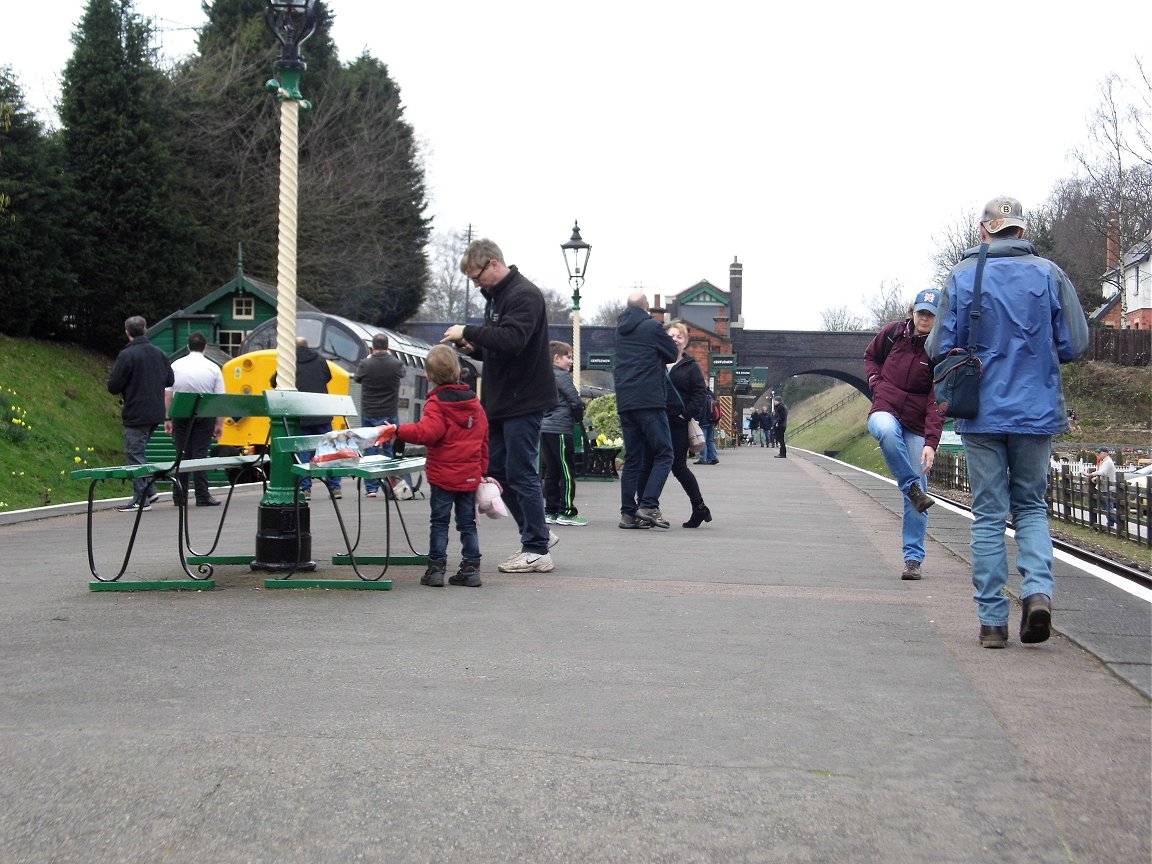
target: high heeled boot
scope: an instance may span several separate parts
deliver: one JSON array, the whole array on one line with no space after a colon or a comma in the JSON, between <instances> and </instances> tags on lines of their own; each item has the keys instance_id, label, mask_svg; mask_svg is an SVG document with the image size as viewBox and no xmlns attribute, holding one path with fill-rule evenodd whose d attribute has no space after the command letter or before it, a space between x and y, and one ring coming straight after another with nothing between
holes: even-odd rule
<instances>
[{"instance_id":1,"label":"high heeled boot","mask_svg":"<svg viewBox=\"0 0 1152 864\"><path fill-rule=\"evenodd\" d=\"M694 506L690 519L682 524L682 527L689 528L696 528L703 522L712 522L712 516L708 507L702 502Z\"/></svg>"}]
</instances>

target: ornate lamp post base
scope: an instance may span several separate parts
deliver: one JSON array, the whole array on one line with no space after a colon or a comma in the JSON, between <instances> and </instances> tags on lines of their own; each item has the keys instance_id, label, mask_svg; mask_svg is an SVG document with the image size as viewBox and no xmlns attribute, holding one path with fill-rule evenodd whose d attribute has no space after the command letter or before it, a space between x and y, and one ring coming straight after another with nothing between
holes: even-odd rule
<instances>
[{"instance_id":1,"label":"ornate lamp post base","mask_svg":"<svg viewBox=\"0 0 1152 864\"><path fill-rule=\"evenodd\" d=\"M316 563L311 557L310 507L304 506L260 503L258 513L258 530L256 536L256 558L250 565L252 570L271 571L297 571L310 572L316 570Z\"/></svg>"}]
</instances>

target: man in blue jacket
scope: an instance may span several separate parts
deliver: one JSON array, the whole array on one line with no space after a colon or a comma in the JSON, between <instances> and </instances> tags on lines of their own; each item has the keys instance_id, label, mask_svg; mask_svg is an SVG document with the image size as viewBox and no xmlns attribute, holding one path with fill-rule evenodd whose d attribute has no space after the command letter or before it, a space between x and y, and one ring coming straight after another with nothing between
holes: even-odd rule
<instances>
[{"instance_id":1,"label":"man in blue jacket","mask_svg":"<svg viewBox=\"0 0 1152 864\"><path fill-rule=\"evenodd\" d=\"M107 383L109 393L122 397L122 420L124 427L125 456L128 464L146 464L146 448L151 435L157 426L165 422L165 388L173 386L174 376L167 355L148 340L146 320L139 315L127 318L124 327L129 343L118 355ZM152 477L133 479L134 493L132 502L117 509L123 512L148 511L159 496Z\"/></svg>"},{"instance_id":2,"label":"man in blue jacket","mask_svg":"<svg viewBox=\"0 0 1152 864\"><path fill-rule=\"evenodd\" d=\"M493 241L484 238L468 245L459 268L479 288L486 301L484 323L450 326L442 339L483 362L481 400L489 421L489 474L503 486L502 497L519 528L522 549L498 567L501 572L550 572L555 568L549 551L552 536L547 526L538 465L542 418L556 404L557 392L551 363L546 305L540 289L504 261L503 253Z\"/></svg>"},{"instance_id":3,"label":"man in blue jacket","mask_svg":"<svg viewBox=\"0 0 1152 864\"><path fill-rule=\"evenodd\" d=\"M981 287L977 353L983 365L978 416L956 421L956 429L963 441L973 499L972 565L982 647L1006 648L1010 603L1003 593L1008 571L1004 526L1008 513L1012 513L1017 545L1016 566L1021 575L1022 614L1019 637L1024 644L1046 641L1050 636L1053 556L1045 496L1052 437L1069 429L1059 365L1078 359L1088 346L1087 322L1072 282L1056 264L1039 256L1024 236L1025 222L1019 200L1000 196L987 203L978 227L981 241L989 245ZM967 250L947 278L941 294L937 319L925 346L928 356L939 359L954 349L967 347L976 268L980 247Z\"/></svg>"},{"instance_id":4,"label":"man in blue jacket","mask_svg":"<svg viewBox=\"0 0 1152 864\"><path fill-rule=\"evenodd\" d=\"M617 410L620 419L625 453L624 467L621 476L621 528L670 527L659 509L659 498L673 462L671 437L665 405L666 364L678 358L679 349L660 323L649 314L649 303L644 293L636 292L629 296L625 311L619 315L613 364Z\"/></svg>"}]
</instances>

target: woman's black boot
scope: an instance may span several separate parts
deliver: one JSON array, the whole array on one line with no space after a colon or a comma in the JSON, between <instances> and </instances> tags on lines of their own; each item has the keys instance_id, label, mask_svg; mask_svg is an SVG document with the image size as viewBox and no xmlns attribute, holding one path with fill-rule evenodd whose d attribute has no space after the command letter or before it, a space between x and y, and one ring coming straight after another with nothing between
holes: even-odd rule
<instances>
[{"instance_id":1,"label":"woman's black boot","mask_svg":"<svg viewBox=\"0 0 1152 864\"><path fill-rule=\"evenodd\" d=\"M696 528L703 522L712 522L712 516L708 507L702 503L694 507L689 520L681 524L686 528Z\"/></svg>"}]
</instances>

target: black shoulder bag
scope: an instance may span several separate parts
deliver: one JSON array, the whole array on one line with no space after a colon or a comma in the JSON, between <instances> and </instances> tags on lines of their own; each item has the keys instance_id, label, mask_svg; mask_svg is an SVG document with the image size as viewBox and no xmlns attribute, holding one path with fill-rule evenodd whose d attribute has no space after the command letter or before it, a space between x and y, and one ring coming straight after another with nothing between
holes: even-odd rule
<instances>
[{"instance_id":1,"label":"black shoulder bag","mask_svg":"<svg viewBox=\"0 0 1152 864\"><path fill-rule=\"evenodd\" d=\"M968 348L954 348L935 367L933 380L935 396L940 415L963 419L974 419L979 412L979 390L983 364L976 354L979 327L982 279L989 245L981 244L976 270L969 319Z\"/></svg>"}]
</instances>

